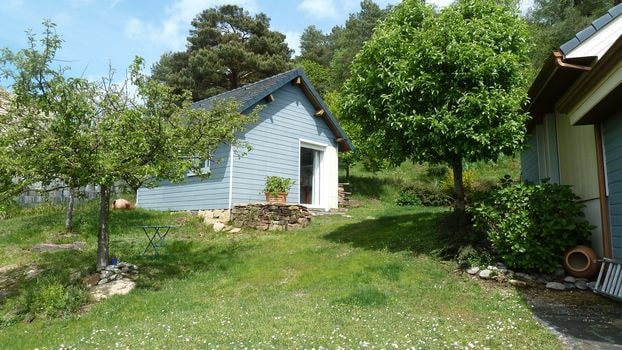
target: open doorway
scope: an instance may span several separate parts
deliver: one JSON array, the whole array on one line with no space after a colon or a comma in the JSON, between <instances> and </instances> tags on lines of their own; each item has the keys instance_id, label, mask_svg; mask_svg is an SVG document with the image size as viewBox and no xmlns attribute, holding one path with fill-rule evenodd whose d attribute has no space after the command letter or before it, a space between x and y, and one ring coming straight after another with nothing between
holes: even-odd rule
<instances>
[{"instance_id":1,"label":"open doorway","mask_svg":"<svg viewBox=\"0 0 622 350\"><path fill-rule=\"evenodd\" d=\"M322 151L310 148L301 147L300 152L300 203L315 206L319 206L321 201L320 194L321 184L320 171Z\"/></svg>"}]
</instances>

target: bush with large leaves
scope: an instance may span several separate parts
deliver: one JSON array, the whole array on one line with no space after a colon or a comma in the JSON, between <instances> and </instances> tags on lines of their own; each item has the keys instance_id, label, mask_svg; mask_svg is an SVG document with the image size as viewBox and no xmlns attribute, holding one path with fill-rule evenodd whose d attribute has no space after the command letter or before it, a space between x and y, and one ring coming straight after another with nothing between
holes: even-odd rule
<instances>
[{"instance_id":1,"label":"bush with large leaves","mask_svg":"<svg viewBox=\"0 0 622 350\"><path fill-rule=\"evenodd\" d=\"M535 184L511 183L493 190L488 198L473 208L474 229L486 234L493 247L509 267L527 271L551 272L560 266L563 254L566 249L575 245L585 243L589 238L591 226L582 213L583 205L576 201L576 197L569 186L549 183Z\"/></svg>"}]
</instances>

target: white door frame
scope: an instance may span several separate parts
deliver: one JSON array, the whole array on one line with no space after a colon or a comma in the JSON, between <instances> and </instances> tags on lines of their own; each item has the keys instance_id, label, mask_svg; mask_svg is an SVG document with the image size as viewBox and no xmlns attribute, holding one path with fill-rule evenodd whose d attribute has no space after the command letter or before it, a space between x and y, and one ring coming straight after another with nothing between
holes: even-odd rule
<instances>
[{"instance_id":1,"label":"white door frame","mask_svg":"<svg viewBox=\"0 0 622 350\"><path fill-rule=\"evenodd\" d=\"M312 149L319 152L314 154L314 168L312 202L312 204L304 204L307 206L313 208L324 208L324 202L326 197L326 193L324 177L325 178L324 154L328 146L329 145L303 139L299 139L299 143L298 182L300 189L301 181L300 167L301 151L302 148ZM300 196L303 195L299 189L299 204L301 200Z\"/></svg>"}]
</instances>

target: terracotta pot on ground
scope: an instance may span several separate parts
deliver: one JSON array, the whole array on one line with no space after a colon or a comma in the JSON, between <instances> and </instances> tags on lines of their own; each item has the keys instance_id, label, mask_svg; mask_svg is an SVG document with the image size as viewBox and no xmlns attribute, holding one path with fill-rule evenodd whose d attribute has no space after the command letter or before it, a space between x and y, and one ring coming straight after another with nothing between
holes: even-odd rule
<instances>
[{"instance_id":1,"label":"terracotta pot on ground","mask_svg":"<svg viewBox=\"0 0 622 350\"><path fill-rule=\"evenodd\" d=\"M598 259L596 252L588 246L579 245L567 250L564 255L563 264L566 271L572 276L580 278L589 278L595 276L598 271L599 266Z\"/></svg>"},{"instance_id":2,"label":"terracotta pot on ground","mask_svg":"<svg viewBox=\"0 0 622 350\"><path fill-rule=\"evenodd\" d=\"M284 192L279 192L279 193L275 195L271 195L269 192L265 192L266 200L267 204L286 204L288 193Z\"/></svg>"}]
</instances>

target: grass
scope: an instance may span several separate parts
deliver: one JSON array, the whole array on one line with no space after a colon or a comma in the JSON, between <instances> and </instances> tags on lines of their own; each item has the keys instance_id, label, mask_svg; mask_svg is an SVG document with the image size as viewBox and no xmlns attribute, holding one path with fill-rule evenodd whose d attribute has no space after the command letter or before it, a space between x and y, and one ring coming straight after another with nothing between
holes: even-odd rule
<instances>
[{"instance_id":1,"label":"grass","mask_svg":"<svg viewBox=\"0 0 622 350\"><path fill-rule=\"evenodd\" d=\"M137 289L126 296L111 298L77 314L58 319L40 318L7 326L0 330L0 348L23 349L124 348L351 348L492 349L507 348L552 349L561 348L559 340L534 321L528 307L514 289L479 283L456 271L455 263L440 260L435 253L444 249L442 229L447 212L443 209L401 208L374 201L364 201L362 207L347 213L351 217L337 216L316 218L309 228L294 232L269 233L248 231L238 234L218 234L209 232L198 220L187 215L144 211L114 212L111 221L111 254L138 265L141 272ZM95 261L95 204L80 206L77 234L68 237L61 234L62 211L54 209L0 222L0 252L3 264L35 264L54 274L89 273ZM144 223L176 223L182 226L170 236L168 249L157 257L140 255L147 240L135 226ZM85 240L91 248L83 252L34 254L29 251L32 244L44 241L67 241ZM6 302L0 309L6 313Z\"/></svg>"},{"instance_id":2,"label":"grass","mask_svg":"<svg viewBox=\"0 0 622 350\"><path fill-rule=\"evenodd\" d=\"M407 161L398 167L394 167L375 171L366 170L361 163L356 164L351 171L349 191L354 194L355 199L375 199L387 203L394 203L399 196L401 189L419 183L425 183L429 186L444 186L448 180L446 175L440 176L430 176L429 172L430 168L442 168L443 166L432 166L425 164L417 164ZM506 174L517 180L520 175L520 161L518 157L501 157L496 163L483 161L465 164L464 169L471 174L476 186L480 187L496 183ZM340 174L340 179L345 182L345 173L343 170ZM453 187L453 180L448 182L448 186ZM447 175L452 171L448 168Z\"/></svg>"}]
</instances>

